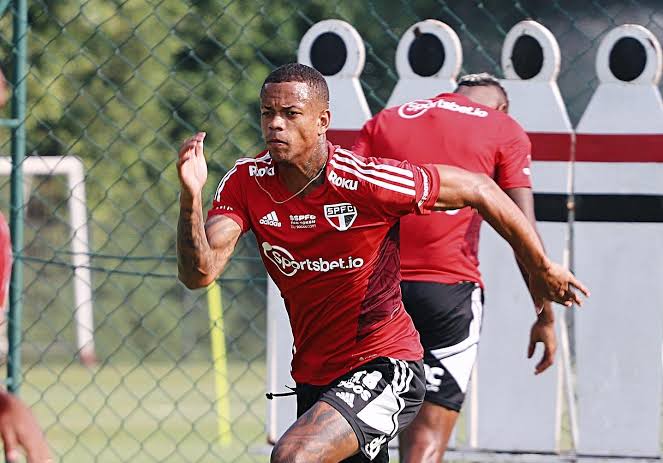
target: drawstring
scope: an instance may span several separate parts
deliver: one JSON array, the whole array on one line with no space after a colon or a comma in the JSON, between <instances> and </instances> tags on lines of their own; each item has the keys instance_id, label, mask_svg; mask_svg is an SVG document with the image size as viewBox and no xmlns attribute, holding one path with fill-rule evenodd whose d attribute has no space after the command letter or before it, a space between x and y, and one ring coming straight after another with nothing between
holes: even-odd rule
<instances>
[{"instance_id":1,"label":"drawstring","mask_svg":"<svg viewBox=\"0 0 663 463\"><path fill-rule=\"evenodd\" d=\"M277 393L273 393L269 392L265 394L265 395L268 400L272 400L275 397L283 397L287 396L296 395L296 387L285 386L288 390L289 388L291 392Z\"/></svg>"}]
</instances>

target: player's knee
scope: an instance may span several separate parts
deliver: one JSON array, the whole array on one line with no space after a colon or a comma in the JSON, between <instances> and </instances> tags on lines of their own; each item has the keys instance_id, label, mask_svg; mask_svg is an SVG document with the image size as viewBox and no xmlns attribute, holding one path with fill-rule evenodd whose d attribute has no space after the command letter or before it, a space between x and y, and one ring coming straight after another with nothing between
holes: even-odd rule
<instances>
[{"instance_id":1,"label":"player's knee","mask_svg":"<svg viewBox=\"0 0 663 463\"><path fill-rule=\"evenodd\" d=\"M297 443L282 439L276 443L272 451L270 459L270 463L303 463L307 461L307 450Z\"/></svg>"},{"instance_id":2,"label":"player's knee","mask_svg":"<svg viewBox=\"0 0 663 463\"><path fill-rule=\"evenodd\" d=\"M277 442L272 450L270 459L270 463L289 463L295 461L290 458L292 452L287 449L279 442Z\"/></svg>"}]
</instances>

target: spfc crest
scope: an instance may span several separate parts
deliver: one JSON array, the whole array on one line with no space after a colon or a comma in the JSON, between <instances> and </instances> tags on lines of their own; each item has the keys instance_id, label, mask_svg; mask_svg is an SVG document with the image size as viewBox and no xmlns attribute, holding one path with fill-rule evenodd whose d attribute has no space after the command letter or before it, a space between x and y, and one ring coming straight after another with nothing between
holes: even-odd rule
<instances>
[{"instance_id":1,"label":"spfc crest","mask_svg":"<svg viewBox=\"0 0 663 463\"><path fill-rule=\"evenodd\" d=\"M324 205L324 215L328 222L339 231L346 231L352 226L357 216L357 211L356 207L349 203L337 203L339 204Z\"/></svg>"}]
</instances>

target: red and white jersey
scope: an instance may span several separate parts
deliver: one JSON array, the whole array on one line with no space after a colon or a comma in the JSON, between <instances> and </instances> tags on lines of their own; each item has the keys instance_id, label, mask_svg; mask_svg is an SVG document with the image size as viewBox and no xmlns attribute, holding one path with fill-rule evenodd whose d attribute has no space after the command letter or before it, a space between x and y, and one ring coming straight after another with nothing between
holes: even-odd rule
<instances>
[{"instance_id":1,"label":"red and white jersey","mask_svg":"<svg viewBox=\"0 0 663 463\"><path fill-rule=\"evenodd\" d=\"M360 154L407 160L414 163L435 163L455 166L474 172L488 174L503 189L531 187L530 172L530 142L524 130L508 115L476 103L461 94L442 94L430 100L418 100L396 107L383 110L364 125L353 149ZM404 281L426 281L453 284L463 281L482 283L478 265L478 242L482 218L475 210L468 207L458 210L436 212L427 217L408 216L401 220L401 268Z\"/></svg>"},{"instance_id":2,"label":"red and white jersey","mask_svg":"<svg viewBox=\"0 0 663 463\"><path fill-rule=\"evenodd\" d=\"M330 144L324 183L304 197L295 197L282 204L275 203L293 196L278 177L278 166L266 151L254 158L240 159L220 182L208 217L220 214L230 217L240 225L243 232L250 230L254 232L264 265L283 295L294 337L293 378L300 383L324 385L375 357L386 356L404 360L419 360L423 354L418 334L401 301L398 222L401 216L411 213L424 214L435 203L439 189L439 177L435 168L386 159L364 158Z\"/></svg>"}]
</instances>

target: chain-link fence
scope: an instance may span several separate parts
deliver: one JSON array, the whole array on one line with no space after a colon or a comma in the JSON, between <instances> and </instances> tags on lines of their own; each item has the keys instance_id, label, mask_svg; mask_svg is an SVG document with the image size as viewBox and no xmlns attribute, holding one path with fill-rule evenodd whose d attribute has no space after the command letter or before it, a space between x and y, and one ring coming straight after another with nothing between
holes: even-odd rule
<instances>
[{"instance_id":1,"label":"chain-link fence","mask_svg":"<svg viewBox=\"0 0 663 463\"><path fill-rule=\"evenodd\" d=\"M614 26L629 22L641 24L663 38L663 6L656 0L551 1L547 0L431 1L318 1L198 0L29 0L27 156L77 156L84 164L95 349L99 363L88 367L80 365L76 340L74 277L71 246L71 189L64 176L25 174L25 240L15 263L24 267L22 332L23 380L20 393L34 408L56 453L62 461L188 461L268 461L259 448L265 444L265 275L251 236L241 239L230 267L221 278L225 349L221 374L212 361L207 293L187 291L176 279L175 236L179 189L174 162L178 143L197 129L205 129L210 175L205 197L210 198L215 184L239 156L252 155L262 149L258 117L258 90L264 78L275 66L295 60L299 40L312 23L336 17L350 22L363 37L368 55L361 82L373 113L383 107L397 80L393 58L401 34L415 22L429 18L443 20L458 32L464 50L464 72L489 71L501 75L499 58L505 33L518 21L531 17L548 27L559 41L563 59L559 85L573 121L577 121L597 84L593 63L600 38ZM9 2L9 9L0 20L0 59L12 80L12 13L16 2ZM2 211L8 214L10 182L8 176L0 181ZM0 153L10 154L11 130L0 130ZM231 408L218 414L216 404L226 393ZM0 116L10 117L7 107Z\"/></svg>"}]
</instances>

